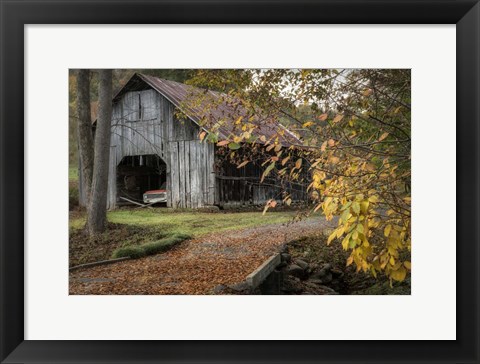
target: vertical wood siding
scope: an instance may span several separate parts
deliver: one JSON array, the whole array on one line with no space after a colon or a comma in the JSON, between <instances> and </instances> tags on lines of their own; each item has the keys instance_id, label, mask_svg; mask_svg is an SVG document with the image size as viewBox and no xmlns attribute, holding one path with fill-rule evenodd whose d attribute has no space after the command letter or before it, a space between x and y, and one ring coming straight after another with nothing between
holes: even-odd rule
<instances>
[{"instance_id":1,"label":"vertical wood siding","mask_svg":"<svg viewBox=\"0 0 480 364\"><path fill-rule=\"evenodd\" d=\"M283 183L274 176L268 177L261 184L260 182L264 169L261 165L250 163L239 169L227 159L217 156L216 169L216 183L215 200L216 204L224 206L249 205L261 205L272 199L279 201L283 200L284 193L288 193L293 201L300 202L308 202L308 195L303 184L287 182ZM240 149L237 153L241 153Z\"/></svg>"},{"instance_id":2,"label":"vertical wood siding","mask_svg":"<svg viewBox=\"0 0 480 364\"><path fill-rule=\"evenodd\" d=\"M171 153L171 172L170 176L171 188L171 206L177 208L196 208L215 204L215 179L213 171L212 157L208 155L213 152L212 144L202 143L198 140L185 141L181 140L179 141L169 141L169 149Z\"/></svg>"},{"instance_id":3,"label":"vertical wood siding","mask_svg":"<svg viewBox=\"0 0 480 364\"><path fill-rule=\"evenodd\" d=\"M116 176L116 168L125 156L132 156L156 154L167 164L167 206L177 208L194 208L215 204L214 146L208 143L201 143L198 136L200 128L189 119L179 120L175 115L175 107L165 98L155 91L149 90L127 92L113 107L109 180L108 206L111 210L117 205Z\"/></svg>"}]
</instances>

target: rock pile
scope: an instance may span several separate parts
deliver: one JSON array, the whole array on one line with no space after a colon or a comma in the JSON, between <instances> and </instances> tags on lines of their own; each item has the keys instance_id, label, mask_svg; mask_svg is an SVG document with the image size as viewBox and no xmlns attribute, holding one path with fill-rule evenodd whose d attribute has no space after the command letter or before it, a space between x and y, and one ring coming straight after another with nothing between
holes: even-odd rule
<instances>
[{"instance_id":1,"label":"rock pile","mask_svg":"<svg viewBox=\"0 0 480 364\"><path fill-rule=\"evenodd\" d=\"M258 288L252 290L245 281L235 285L222 285L216 286L212 293L215 294L234 294L238 295L253 294L265 294L269 295L274 294L317 295L337 295L342 289L344 273L340 270L335 268L329 263L319 265L307 262L305 259L294 258L287 252L287 248L284 246L281 251L281 262L277 265L275 269Z\"/></svg>"},{"instance_id":2,"label":"rock pile","mask_svg":"<svg viewBox=\"0 0 480 364\"><path fill-rule=\"evenodd\" d=\"M283 267L285 274L282 290L282 294L338 294L342 286L344 273L340 270L333 267L329 263L319 266L315 264L311 264L303 259L293 259L287 252L281 254Z\"/></svg>"}]
</instances>

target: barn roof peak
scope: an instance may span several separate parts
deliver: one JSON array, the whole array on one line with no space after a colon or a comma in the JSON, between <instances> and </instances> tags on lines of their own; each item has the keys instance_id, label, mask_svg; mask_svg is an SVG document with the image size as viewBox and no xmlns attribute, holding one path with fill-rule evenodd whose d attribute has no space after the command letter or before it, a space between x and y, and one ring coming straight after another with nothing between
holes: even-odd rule
<instances>
[{"instance_id":1,"label":"barn roof peak","mask_svg":"<svg viewBox=\"0 0 480 364\"><path fill-rule=\"evenodd\" d=\"M146 90L151 88L158 92L179 109L190 119L209 133L213 130L218 131L220 138L225 139L235 131L235 121L241 116L248 116L246 110L231 103L226 101L228 96L222 93L189 85L182 83L140 73L135 73L120 91L114 96L114 102L120 99L125 92ZM284 126L275 117L260 117L255 115L252 122L257 123L257 127L254 132L254 136L258 136L264 135L268 139L272 136L279 135L281 144L288 146L293 144L298 145L303 144L298 137ZM205 115L205 105L189 105L186 102L193 93L201 94L204 103L209 102L214 103L215 107L210 109L208 115Z\"/></svg>"}]
</instances>

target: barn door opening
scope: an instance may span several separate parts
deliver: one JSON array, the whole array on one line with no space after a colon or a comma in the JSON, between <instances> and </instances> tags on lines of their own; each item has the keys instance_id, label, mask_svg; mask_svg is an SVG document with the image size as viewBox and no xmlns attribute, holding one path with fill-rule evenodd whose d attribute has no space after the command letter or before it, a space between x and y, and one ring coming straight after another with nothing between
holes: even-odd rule
<instances>
[{"instance_id":1,"label":"barn door opening","mask_svg":"<svg viewBox=\"0 0 480 364\"><path fill-rule=\"evenodd\" d=\"M158 201L159 206L165 205L163 195L166 197L166 163L157 155L147 155L125 156L120 162L117 167L117 205L126 205L138 203L144 204ZM160 193L163 197L159 199Z\"/></svg>"}]
</instances>

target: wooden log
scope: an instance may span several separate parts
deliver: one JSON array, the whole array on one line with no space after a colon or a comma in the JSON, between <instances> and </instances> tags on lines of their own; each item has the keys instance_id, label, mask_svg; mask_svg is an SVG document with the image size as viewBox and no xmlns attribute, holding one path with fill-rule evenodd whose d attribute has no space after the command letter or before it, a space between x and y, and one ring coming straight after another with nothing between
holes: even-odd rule
<instances>
[{"instance_id":1,"label":"wooden log","mask_svg":"<svg viewBox=\"0 0 480 364\"><path fill-rule=\"evenodd\" d=\"M127 198L120 196L119 198L126 201L139 206L143 207L147 207L152 208L148 205L142 204Z\"/></svg>"},{"instance_id":2,"label":"wooden log","mask_svg":"<svg viewBox=\"0 0 480 364\"><path fill-rule=\"evenodd\" d=\"M132 259L129 257L121 257L121 258L106 260L89 263L79 265L75 266L69 268L69 272L74 271L79 269L93 267L103 265L110 264L127 260Z\"/></svg>"},{"instance_id":3,"label":"wooden log","mask_svg":"<svg viewBox=\"0 0 480 364\"><path fill-rule=\"evenodd\" d=\"M280 264L281 260L281 256L277 253L277 254L273 255L269 258L260 266L253 272L247 276L246 281L249 286L253 289L257 287L266 279L268 275L273 272L276 267Z\"/></svg>"}]
</instances>

